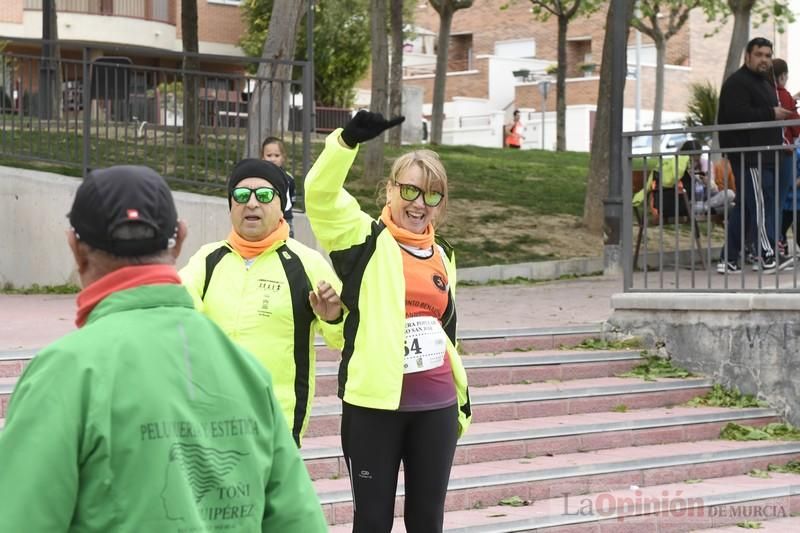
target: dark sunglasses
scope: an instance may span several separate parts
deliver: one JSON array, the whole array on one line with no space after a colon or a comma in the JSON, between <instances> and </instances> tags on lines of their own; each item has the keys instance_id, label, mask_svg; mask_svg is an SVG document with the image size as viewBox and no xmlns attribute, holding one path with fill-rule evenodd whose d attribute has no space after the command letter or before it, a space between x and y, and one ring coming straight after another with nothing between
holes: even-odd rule
<instances>
[{"instance_id":1,"label":"dark sunglasses","mask_svg":"<svg viewBox=\"0 0 800 533\"><path fill-rule=\"evenodd\" d=\"M413 202L422 194L424 204L430 207L435 207L440 204L444 197L443 193L435 191L424 191L415 185L407 184L403 184L395 181L394 184L399 187L401 198L409 202Z\"/></svg>"},{"instance_id":2,"label":"dark sunglasses","mask_svg":"<svg viewBox=\"0 0 800 533\"><path fill-rule=\"evenodd\" d=\"M276 195L275 189L268 187L261 187L254 189L243 187L235 187L232 192L232 198L236 203L245 204L250 200L252 194L254 193L257 200L261 203L270 203Z\"/></svg>"}]
</instances>

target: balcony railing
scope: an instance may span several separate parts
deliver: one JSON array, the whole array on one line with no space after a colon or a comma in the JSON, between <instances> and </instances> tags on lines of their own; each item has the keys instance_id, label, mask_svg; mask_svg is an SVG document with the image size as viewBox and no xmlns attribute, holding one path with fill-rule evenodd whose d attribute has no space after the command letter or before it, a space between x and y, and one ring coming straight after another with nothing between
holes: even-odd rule
<instances>
[{"instance_id":1,"label":"balcony railing","mask_svg":"<svg viewBox=\"0 0 800 533\"><path fill-rule=\"evenodd\" d=\"M173 25L176 23L175 2L171 0L56 0L56 12L61 13L77 13L108 16L116 16L134 18L165 23ZM24 0L24 10L42 10L42 0Z\"/></svg>"}]
</instances>

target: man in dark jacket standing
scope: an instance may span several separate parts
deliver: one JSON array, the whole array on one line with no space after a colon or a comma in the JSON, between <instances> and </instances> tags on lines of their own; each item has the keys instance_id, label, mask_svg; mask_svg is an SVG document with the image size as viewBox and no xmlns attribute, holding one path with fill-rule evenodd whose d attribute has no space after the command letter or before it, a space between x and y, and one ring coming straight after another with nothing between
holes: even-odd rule
<instances>
[{"instance_id":1,"label":"man in dark jacket standing","mask_svg":"<svg viewBox=\"0 0 800 533\"><path fill-rule=\"evenodd\" d=\"M745 216L744 227L753 229L753 238L757 241L760 254L761 268L766 272L772 272L792 265L792 258L784 257L777 253L773 217L765 216L765 209L774 216L775 193L775 151L758 152L732 152L727 154L737 181L737 195L740 202L744 202L744 214L739 205L734 209L728 222L726 246L722 253L717 270L720 274L740 272L741 235L742 223L741 217ZM754 37L746 46L744 65L725 80L720 93L718 120L719 125L788 119L790 112L779 106L774 88L768 81L772 65L773 45L768 39ZM722 149L763 146L780 146L782 142L781 127L720 131L720 145Z\"/></svg>"}]
</instances>

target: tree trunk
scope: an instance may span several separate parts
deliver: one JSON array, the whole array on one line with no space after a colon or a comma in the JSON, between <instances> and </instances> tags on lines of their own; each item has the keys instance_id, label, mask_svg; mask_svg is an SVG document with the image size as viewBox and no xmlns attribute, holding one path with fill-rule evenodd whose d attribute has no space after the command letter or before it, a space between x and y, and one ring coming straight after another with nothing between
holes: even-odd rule
<instances>
[{"instance_id":1,"label":"tree trunk","mask_svg":"<svg viewBox=\"0 0 800 533\"><path fill-rule=\"evenodd\" d=\"M271 17L267 35L262 54L262 61L259 65L255 81L256 86L250 97L248 108L248 132L247 157L260 157L259 153L261 140L270 135L281 137L288 126L289 100L289 81L275 81L274 80L291 80L292 65L274 62L280 60L289 61L293 60L299 23L302 15L305 11L306 0L275 1ZM304 105L311 105L314 103L304 101Z\"/></svg>"},{"instance_id":2,"label":"tree trunk","mask_svg":"<svg viewBox=\"0 0 800 533\"><path fill-rule=\"evenodd\" d=\"M557 39L558 43L557 48L558 64L557 69L556 92L556 123L557 127L556 146L556 150L560 152L566 150L566 141L565 137L566 121L566 82L565 84L567 59L566 57L567 31L569 19L563 15L558 17L558 34Z\"/></svg>"},{"instance_id":3,"label":"tree trunk","mask_svg":"<svg viewBox=\"0 0 800 533\"><path fill-rule=\"evenodd\" d=\"M584 206L583 226L590 232L597 235L602 235L604 224L604 201L608 195L610 137L609 132L612 112L622 113L622 110L611 110L612 51L611 46L613 36L611 31L606 31L603 46L595 123L591 144L589 174L587 178L587 185ZM634 1L630 0L610 2L606 20L605 28L612 28L615 9L626 9L626 20L630 20L633 13Z\"/></svg>"},{"instance_id":4,"label":"tree trunk","mask_svg":"<svg viewBox=\"0 0 800 533\"><path fill-rule=\"evenodd\" d=\"M62 115L62 72L60 60L60 47L58 43L57 9L55 0L44 0L43 9L43 17L42 38L48 42L43 44L42 55L42 63L40 69L42 78L40 92L41 99L40 112L43 119L59 119ZM45 18L45 7L49 13L49 24Z\"/></svg>"},{"instance_id":5,"label":"tree trunk","mask_svg":"<svg viewBox=\"0 0 800 533\"><path fill-rule=\"evenodd\" d=\"M664 98L664 90L666 41L661 34L656 34L655 44L656 50L656 63L655 96L652 127L653 130L661 130L662 112ZM653 152L660 151L660 136L653 137Z\"/></svg>"},{"instance_id":6,"label":"tree trunk","mask_svg":"<svg viewBox=\"0 0 800 533\"><path fill-rule=\"evenodd\" d=\"M199 77L186 73L186 71L196 71L199 66L198 58L194 55L184 55L183 60L183 144L194 145L200 143L198 107ZM181 0L181 20L182 42L184 53L195 54L199 52L198 33L198 17L197 0Z\"/></svg>"},{"instance_id":7,"label":"tree trunk","mask_svg":"<svg viewBox=\"0 0 800 533\"><path fill-rule=\"evenodd\" d=\"M728 2L734 15L734 25L732 33L722 83L735 71L742 66L742 54L749 39L750 18L754 0L750 0L742 2Z\"/></svg>"},{"instance_id":8,"label":"tree trunk","mask_svg":"<svg viewBox=\"0 0 800 533\"><path fill-rule=\"evenodd\" d=\"M388 41L386 33L387 11L387 0L371 0L371 32L372 54L371 102L370 107L371 111L381 113L386 117L388 110ZM366 143L365 164L365 177L368 182L377 183L384 177L383 169L384 159L384 135L379 135L378 137Z\"/></svg>"},{"instance_id":9,"label":"tree trunk","mask_svg":"<svg viewBox=\"0 0 800 533\"><path fill-rule=\"evenodd\" d=\"M443 2L442 8L439 13L440 17L436 69L433 92L431 126L430 141L431 145L439 145L442 141L442 132L444 116L444 107L445 93L448 65L448 59L449 39L454 11L449 2Z\"/></svg>"},{"instance_id":10,"label":"tree trunk","mask_svg":"<svg viewBox=\"0 0 800 533\"><path fill-rule=\"evenodd\" d=\"M402 97L403 41L403 0L390 0L391 35L392 45L390 76L390 95L389 116L394 117L402 114ZM402 125L392 128L388 132L388 141L391 146L399 147L401 144L401 129Z\"/></svg>"}]
</instances>

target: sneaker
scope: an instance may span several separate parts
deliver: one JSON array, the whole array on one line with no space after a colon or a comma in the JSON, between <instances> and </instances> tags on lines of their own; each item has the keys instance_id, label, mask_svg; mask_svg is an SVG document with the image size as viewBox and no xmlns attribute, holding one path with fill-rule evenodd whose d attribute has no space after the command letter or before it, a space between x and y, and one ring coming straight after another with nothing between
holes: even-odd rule
<instances>
[{"instance_id":1,"label":"sneaker","mask_svg":"<svg viewBox=\"0 0 800 533\"><path fill-rule=\"evenodd\" d=\"M717 273L722 274L736 274L741 272L740 267L735 263L731 262L721 261L717 266Z\"/></svg>"},{"instance_id":2,"label":"sneaker","mask_svg":"<svg viewBox=\"0 0 800 533\"><path fill-rule=\"evenodd\" d=\"M745 264L750 264L753 271L757 271L760 270L760 261L752 252L748 251L745 255Z\"/></svg>"},{"instance_id":3,"label":"sneaker","mask_svg":"<svg viewBox=\"0 0 800 533\"><path fill-rule=\"evenodd\" d=\"M776 256L768 256L763 259L763 269L764 273L771 273L791 267L794 263L795 258L793 257L782 255Z\"/></svg>"}]
</instances>

